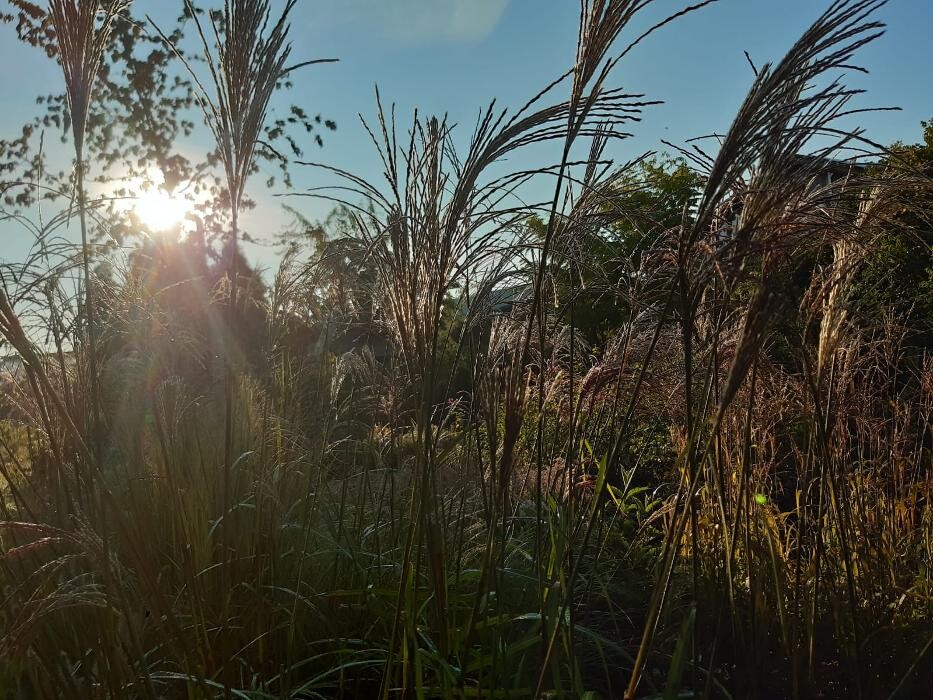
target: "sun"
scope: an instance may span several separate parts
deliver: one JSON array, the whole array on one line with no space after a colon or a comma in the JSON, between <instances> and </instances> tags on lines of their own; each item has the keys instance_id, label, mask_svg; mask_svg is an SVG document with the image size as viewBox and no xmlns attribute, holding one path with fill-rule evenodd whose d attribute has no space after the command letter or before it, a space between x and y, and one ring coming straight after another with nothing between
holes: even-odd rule
<instances>
[{"instance_id":1,"label":"sun","mask_svg":"<svg viewBox=\"0 0 933 700\"><path fill-rule=\"evenodd\" d=\"M181 226L191 209L191 203L183 198L175 197L160 189L153 189L138 196L133 208L141 223L151 230L157 232L163 232Z\"/></svg>"},{"instance_id":2,"label":"sun","mask_svg":"<svg viewBox=\"0 0 933 700\"><path fill-rule=\"evenodd\" d=\"M187 198L170 193L163 188L165 178L161 170L153 169L145 177L135 178L128 186L129 191L135 193L126 200L124 207L141 225L155 233L160 233L183 227L186 217L192 210L194 203Z\"/></svg>"}]
</instances>

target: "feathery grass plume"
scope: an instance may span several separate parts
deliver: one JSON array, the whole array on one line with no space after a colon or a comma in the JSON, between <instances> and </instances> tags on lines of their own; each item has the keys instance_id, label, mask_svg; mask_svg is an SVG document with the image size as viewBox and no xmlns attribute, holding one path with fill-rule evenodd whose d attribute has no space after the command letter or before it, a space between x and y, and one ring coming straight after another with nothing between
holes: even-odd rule
<instances>
[{"instance_id":1,"label":"feathery grass plume","mask_svg":"<svg viewBox=\"0 0 933 700\"><path fill-rule=\"evenodd\" d=\"M842 179L813 194L822 209L834 207L832 214L840 223L828 243L832 247L833 259L824 275L816 276L804 302L806 312L812 320L819 317L819 330L815 367L817 386L826 378L836 350L844 343L845 330L850 314L847 305L852 292L851 285L867 255L874 248L877 231L894 230L908 236L912 234L897 220L898 213L911 212L924 217L924 205L914 197L929 187L929 180L896 165L890 165L877 175L865 174Z\"/></svg>"},{"instance_id":2,"label":"feathery grass plume","mask_svg":"<svg viewBox=\"0 0 933 700\"><path fill-rule=\"evenodd\" d=\"M81 233L81 254L83 271L84 311L87 335L92 424L96 444L101 438L101 411L98 386L98 359L95 320L94 285L91 279L90 252L86 216L87 205L85 187L86 165L84 159L88 112L93 96L94 85L102 66L105 51L109 43L112 29L117 18L129 5L132 0L49 0L49 17L58 43L58 59L63 70L75 152L75 182Z\"/></svg>"},{"instance_id":3,"label":"feathery grass plume","mask_svg":"<svg viewBox=\"0 0 933 700\"><path fill-rule=\"evenodd\" d=\"M210 79L210 87L205 87L189 64L183 59L198 87L198 97L207 123L212 132L226 180L232 219L231 247L236 254L238 243L238 219L247 181L255 166L255 156L274 94L288 74L302 67L333 60L312 60L288 66L291 51L289 17L298 0L287 0L278 18L272 22L269 0L226 0L218 18L210 12L211 37L205 30L198 12L190 1L186 0L185 5L188 13L195 21ZM231 290L235 297L235 284Z\"/></svg>"},{"instance_id":4,"label":"feathery grass plume","mask_svg":"<svg viewBox=\"0 0 933 700\"><path fill-rule=\"evenodd\" d=\"M823 384L821 380L825 378L838 349L844 338L845 326L849 315L846 306L850 283L856 272L861 258L859 249L850 238L841 237L832 243L833 258L826 283L829 289L824 298L817 348L816 369L817 385ZM868 215L872 202L878 199L878 191L876 190L860 203L857 226L863 225Z\"/></svg>"},{"instance_id":5,"label":"feathery grass plume","mask_svg":"<svg viewBox=\"0 0 933 700\"><path fill-rule=\"evenodd\" d=\"M353 214L358 235L377 273L371 291L377 323L384 324L393 341L394 359L403 372L414 401L417 477L412 485L410 527L398 600L411 599L422 545L427 547L427 566L433 597L432 625L442 649L448 648L447 563L437 489L438 444L442 427L433 423L438 409L433 403L436 391L446 380L441 373L440 353L462 351L462 339L443 337L444 306L458 285L478 287L478 294L471 298L469 315L473 320L509 258L507 235L527 215L526 208L509 203L509 189L479 180L487 167L522 145L551 137L552 112L535 115L514 125L490 107L482 118L463 162L456 157L446 120L423 119L416 112L407 145L400 145L394 114L387 116L377 95L379 138L367 127L385 166L387 190L338 169L330 169L348 182L344 190L367 197L373 204L369 211L342 201ZM407 624L402 628L403 606L399 604L391 649L393 656L413 642ZM395 668L388 664L383 684L386 693L394 682ZM407 675L397 681L409 684Z\"/></svg>"},{"instance_id":6,"label":"feathery grass plume","mask_svg":"<svg viewBox=\"0 0 933 700\"><path fill-rule=\"evenodd\" d=\"M834 131L832 125L842 114L849 101L862 91L847 88L836 78L823 87L817 87L818 79L833 70L863 70L851 65L852 58L859 49L881 36L885 25L872 18L888 0L834 0L829 8L809 27L781 61L775 65L766 64L757 70L756 78L723 142L717 157L710 164L707 184L699 204L689 240L695 241L711 223L716 209L733 192L744 176L757 165L761 172L758 176L774 184L784 180L783 186L799 192L821 168L820 158L802 159L796 158L812 138L819 135L833 135L837 141L816 154L828 157L859 136L859 132L851 133ZM775 194L765 190L759 193L763 203L781 200ZM746 214L746 222L753 223L755 219Z\"/></svg>"},{"instance_id":7,"label":"feathery grass plume","mask_svg":"<svg viewBox=\"0 0 933 700\"><path fill-rule=\"evenodd\" d=\"M287 0L277 19L273 21L269 0L225 0L222 12L209 14L211 33L206 31L198 12L190 0L185 0L187 14L194 18L210 80L209 87L200 80L190 63L176 50L177 54L195 80L197 96L207 124L213 134L218 156L223 167L230 207L231 230L226 249L229 262L227 285L229 292L228 306L231 332L238 304L239 270L239 216L247 182L255 166L255 156L261 140L272 98L284 79L297 68L326 61L310 61L288 65L292 50L289 17L298 0ZM225 484L233 461L231 395L234 378L229 349L225 348L227 411ZM159 31L168 45L172 42ZM233 342L232 336L227 335L227 343Z\"/></svg>"},{"instance_id":8,"label":"feathery grass plume","mask_svg":"<svg viewBox=\"0 0 933 700\"><path fill-rule=\"evenodd\" d=\"M49 16L58 46L58 58L63 70L75 149L79 156L78 164L80 168L86 133L88 112L93 96L93 87L103 63L104 52L107 48L114 23L118 16L128 8L132 0L49 0Z\"/></svg>"},{"instance_id":9,"label":"feathery grass plume","mask_svg":"<svg viewBox=\"0 0 933 700\"><path fill-rule=\"evenodd\" d=\"M492 177L486 171L516 151L532 144L565 140L567 124L572 121L579 136L606 140L631 135L615 128L636 121L645 103L640 95L629 95L620 90L605 90L591 98L587 111L580 115L569 101L548 105L543 99L553 90L551 84L512 115L491 103L481 114L464 157L458 157L446 119L423 119L415 113L407 142L399 140L394 112L386 114L377 91L378 131L366 126L384 164L385 188L344 171L312 162L307 165L326 168L346 181L345 187L311 191L309 195L335 199L354 212L358 230L379 273L372 297L395 342L393 347L417 398L416 422L419 445L419 480L412 498L412 527L399 596L407 595L418 547L426 540L441 646L445 648L445 554L435 546L438 501L434 495L440 426L433 424L439 408L433 405L434 392L444 381L439 360L442 352L465 353L466 332L456 339L442 336L444 305L458 287L471 290L466 328L476 323L496 284L509 277L514 254L528 247L528 230L521 225L537 207L521 203L514 190L532 177L554 174L550 167ZM508 355L503 436L499 443L495 423L490 423L490 442L495 446L488 467L492 485L490 521L505 528L510 512L510 487L515 450L523 422L528 339ZM482 578L493 586L504 551L494 539L486 555L490 573ZM488 371L493 396L500 396L498 381L491 378L502 370L486 360L476 372L482 378ZM371 201L371 210L365 210L345 199L347 192ZM383 688L387 693L391 680L388 667ZM582 201L588 204L599 199L592 196ZM411 642L399 641L400 650ZM397 620L403 620L400 605Z\"/></svg>"},{"instance_id":10,"label":"feathery grass plume","mask_svg":"<svg viewBox=\"0 0 933 700\"><path fill-rule=\"evenodd\" d=\"M715 0L709 0L688 6L657 23L632 41L613 58L610 53L622 33L635 17L652 4L652 0L581 0L576 59L571 72L573 76L560 162L556 170L556 181L535 271L531 308L518 362L513 364L513 373L517 375L525 371L525 358L530 348L535 327L537 327L538 354L544 356L546 312L542 296L542 290L557 229L559 208L567 201L566 183L572 150L579 137L594 137L594 148L601 150L599 142L607 137L624 138L628 134L615 132L620 116L627 111L624 106L616 105L607 109L598 105L615 91L605 89L604 84L612 70L636 45L659 29L678 18L711 4ZM536 518L541 523L543 511L542 503L543 439L543 423L540 419L537 426L536 447L538 476L536 487ZM535 693L540 696L559 629L556 624L549 633L543 626L543 637L546 641L545 657ZM538 372L538 414L543 417L544 373ZM595 511L585 528L584 543L585 549L595 524ZM602 121L600 128L587 131L583 125L594 119ZM572 588L580 560L576 560L571 575ZM517 388L520 383L515 375L510 381ZM538 534L538 547L543 546L544 539Z\"/></svg>"},{"instance_id":11,"label":"feathery grass plume","mask_svg":"<svg viewBox=\"0 0 933 700\"><path fill-rule=\"evenodd\" d=\"M845 87L837 78L822 88L813 85L830 70L852 68L851 61L856 51L882 34L884 24L871 19L886 0L835 0L778 64L761 69L708 171L704 190L692 220L684 226L678 251L682 324L684 336L687 444L683 457L687 468L678 499L676 524L669 530L659 575L626 697L634 699L670 585L670 577L688 521L694 543L698 537L695 492L700 474L699 462L706 458L712 445L707 431L698 429L708 420L709 395L714 383L710 375L700 386L710 387L694 397L694 324L699 303L712 280L714 270L704 266L697 247L715 225L715 213L738 188L748 173L752 173L748 196L744 198L739 219L720 256L740 250L750 239L768 243L759 250L771 251L788 232L795 232L793 203L799 201L819 169L819 163L859 136L858 132L840 132L833 126L852 97L860 92ZM724 391L718 399L712 428L716 429L766 337L767 322L775 297L766 274L745 317L743 330ZM800 159L799 154L815 135L835 134L835 141L814 159ZM707 440L705 449L698 442Z\"/></svg>"},{"instance_id":12,"label":"feathery grass plume","mask_svg":"<svg viewBox=\"0 0 933 700\"><path fill-rule=\"evenodd\" d=\"M90 454L84 439L72 420L72 417L58 391L49 378L40 353L23 328L18 315L12 305L5 289L5 281L0 275L0 337L12 346L23 360L26 374L52 449L56 452L57 464L62 465L71 456L63 454L57 441L54 421L57 417L66 428L73 447L86 464L90 464Z\"/></svg>"}]
</instances>

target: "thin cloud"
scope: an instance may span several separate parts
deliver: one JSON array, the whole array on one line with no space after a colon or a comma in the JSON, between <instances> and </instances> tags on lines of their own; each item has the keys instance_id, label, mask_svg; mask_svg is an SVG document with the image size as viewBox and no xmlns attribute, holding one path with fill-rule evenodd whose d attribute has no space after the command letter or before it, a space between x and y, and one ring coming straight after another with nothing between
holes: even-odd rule
<instances>
[{"instance_id":1,"label":"thin cloud","mask_svg":"<svg viewBox=\"0 0 933 700\"><path fill-rule=\"evenodd\" d=\"M485 38L496 28L511 0L338 0L332 4L332 11L344 22L361 22L395 40L411 44L421 44L442 41L476 41Z\"/></svg>"}]
</instances>

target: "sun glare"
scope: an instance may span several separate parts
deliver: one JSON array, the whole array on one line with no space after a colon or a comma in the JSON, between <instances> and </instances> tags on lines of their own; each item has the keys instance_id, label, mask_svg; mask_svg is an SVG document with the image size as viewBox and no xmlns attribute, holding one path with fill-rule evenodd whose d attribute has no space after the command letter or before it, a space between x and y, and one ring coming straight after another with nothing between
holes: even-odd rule
<instances>
[{"instance_id":1,"label":"sun glare","mask_svg":"<svg viewBox=\"0 0 933 700\"><path fill-rule=\"evenodd\" d=\"M152 190L141 195L135 203L134 210L141 222L151 230L161 232L175 227L181 224L190 209L190 202L170 195L161 190Z\"/></svg>"},{"instance_id":2,"label":"sun glare","mask_svg":"<svg viewBox=\"0 0 933 700\"><path fill-rule=\"evenodd\" d=\"M126 209L131 212L140 223L152 232L161 233L183 225L186 217L193 207L193 202L183 197L171 194L162 188L164 177L161 171L156 170L149 173L148 177L135 179L129 186L130 191L136 193L126 201Z\"/></svg>"}]
</instances>

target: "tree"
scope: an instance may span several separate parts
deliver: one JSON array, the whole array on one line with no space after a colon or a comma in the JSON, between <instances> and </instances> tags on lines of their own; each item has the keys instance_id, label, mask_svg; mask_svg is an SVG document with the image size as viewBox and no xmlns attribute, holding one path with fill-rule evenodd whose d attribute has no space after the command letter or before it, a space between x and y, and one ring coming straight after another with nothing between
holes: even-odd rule
<instances>
[{"instance_id":1,"label":"tree","mask_svg":"<svg viewBox=\"0 0 933 700\"><path fill-rule=\"evenodd\" d=\"M893 215L862 266L855 282L856 288L853 303L863 324L870 325L880 323L884 314L892 310L900 321L909 327L911 343L926 348L933 346L933 222L930 217L933 213L929 208L905 207ZM899 168L909 168L933 182L933 120L921 123L923 130L922 141L914 144L896 143L891 147L891 154L886 164ZM926 193L918 192L916 201L925 203L931 199L929 189Z\"/></svg>"},{"instance_id":2,"label":"tree","mask_svg":"<svg viewBox=\"0 0 933 700\"><path fill-rule=\"evenodd\" d=\"M563 303L573 300L573 324L590 343L603 342L616 331L632 312L625 294L625 281L639 275L646 277L644 254L655 248L660 237L683 222L699 190L700 178L683 160L663 156L643 160L620 175L615 184L611 198L604 205L605 221L594 230L567 237L565 243L557 242L552 259L552 273L557 281ZM535 217L528 224L540 238L546 230L545 223Z\"/></svg>"},{"instance_id":3,"label":"tree","mask_svg":"<svg viewBox=\"0 0 933 700\"><path fill-rule=\"evenodd\" d=\"M176 0L181 11L171 27L160 27L164 40L135 8L119 18L114 27L111 44L97 80L97 91L88 116L87 158L94 160L99 182L108 184L116 198L131 196L124 183L130 178L145 177L157 169L164 177L163 189L170 194L181 187L200 203L198 208L210 240L224 229L227 195L216 167L219 159L214 151L195 161L182 154L182 142L193 134L200 119L193 82L178 56L193 61L184 47L191 30L191 13L185 0ZM0 140L0 193L6 206L21 208L33 204L38 195L50 199L70 191L72 167L50 169L47 154L41 145L45 132L57 133L63 142L69 139L69 117L64 93L37 95L38 114L23 126L19 135ZM322 130L335 130L336 123L292 104L269 120L256 153L259 161L278 165L279 179L286 188L291 187L290 158L301 158L308 141L323 146ZM0 11L0 24L8 24L19 40L57 60L56 41L45 8L30 0L6 0L9 9ZM135 233L126 221L117 216L117 225L110 233L118 238ZM21 185L44 182L44 189ZM198 14L209 14L206 9L193 5ZM271 176L266 184L271 187L279 181ZM292 87L287 79L281 87Z\"/></svg>"}]
</instances>

